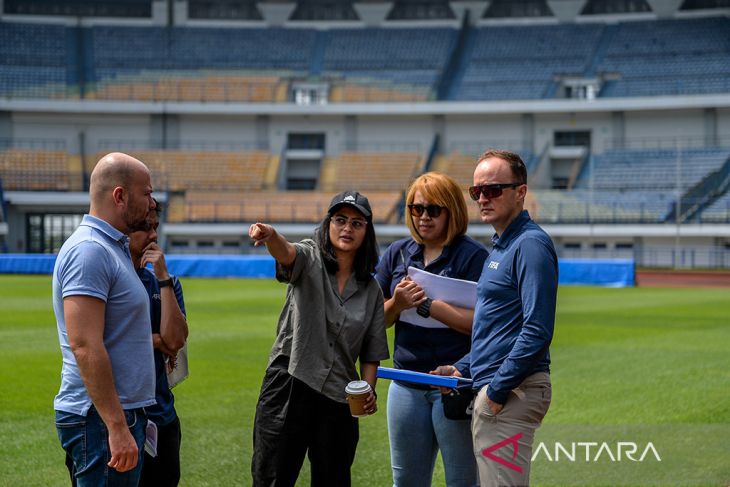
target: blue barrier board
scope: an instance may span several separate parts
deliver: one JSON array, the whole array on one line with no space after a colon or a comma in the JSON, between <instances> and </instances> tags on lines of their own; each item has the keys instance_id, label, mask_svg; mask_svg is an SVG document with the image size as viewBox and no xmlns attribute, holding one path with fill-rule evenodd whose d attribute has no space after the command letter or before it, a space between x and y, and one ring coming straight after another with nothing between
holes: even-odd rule
<instances>
[{"instance_id":1,"label":"blue barrier board","mask_svg":"<svg viewBox=\"0 0 730 487\"><path fill-rule=\"evenodd\" d=\"M473 380L451 376L443 376L392 368L382 367L378 367L377 372L377 377L385 379L397 380L414 383L424 384L443 387L456 388L460 385L470 384Z\"/></svg>"},{"instance_id":2,"label":"blue barrier board","mask_svg":"<svg viewBox=\"0 0 730 487\"><path fill-rule=\"evenodd\" d=\"M181 277L275 278L275 267L273 258L268 255L166 255L169 272ZM596 259L559 259L559 276L561 285L590 285L612 287L635 286L635 268L634 261L629 259L620 260ZM56 256L47 254L0 254L0 274L52 274Z\"/></svg>"}]
</instances>

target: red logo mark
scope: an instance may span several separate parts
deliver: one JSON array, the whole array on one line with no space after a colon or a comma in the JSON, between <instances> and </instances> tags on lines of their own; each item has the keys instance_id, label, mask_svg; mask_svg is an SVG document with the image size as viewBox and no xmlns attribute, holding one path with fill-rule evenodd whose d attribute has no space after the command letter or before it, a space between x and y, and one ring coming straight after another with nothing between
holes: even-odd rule
<instances>
[{"instance_id":1,"label":"red logo mark","mask_svg":"<svg viewBox=\"0 0 730 487\"><path fill-rule=\"evenodd\" d=\"M519 446L518 441L523 437L523 433L521 432L513 436L497 443L485 449L481 452L485 457L494 461L521 474L523 472L523 468L509 461L495 455L492 453L507 445L512 444L513 446L512 460L514 461L517 457Z\"/></svg>"}]
</instances>

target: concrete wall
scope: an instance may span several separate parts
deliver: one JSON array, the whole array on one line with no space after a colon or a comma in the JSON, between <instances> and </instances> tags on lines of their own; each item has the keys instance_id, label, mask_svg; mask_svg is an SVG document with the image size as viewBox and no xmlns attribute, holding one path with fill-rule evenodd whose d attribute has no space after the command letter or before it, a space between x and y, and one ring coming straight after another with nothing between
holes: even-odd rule
<instances>
[{"instance_id":1,"label":"concrete wall","mask_svg":"<svg viewBox=\"0 0 730 487\"><path fill-rule=\"evenodd\" d=\"M442 146L446 151L456 147L463 151L479 153L490 147L500 147L511 146L517 149L526 143L522 131L522 116L518 114L496 115L485 114L476 116L456 115L450 115L445 118L445 135Z\"/></svg>"},{"instance_id":2,"label":"concrete wall","mask_svg":"<svg viewBox=\"0 0 730 487\"><path fill-rule=\"evenodd\" d=\"M668 139L674 137L704 139L704 113L702 109L689 109L687 110L674 110L666 112L626 112L625 117L625 130L627 139L646 137Z\"/></svg>"},{"instance_id":3,"label":"concrete wall","mask_svg":"<svg viewBox=\"0 0 730 487\"><path fill-rule=\"evenodd\" d=\"M102 115L23 113L16 113L12 116L13 130L13 137L20 139L60 139L66 141L66 150L72 154L80 153L79 134L83 133L85 137L86 150L89 155L101 150L102 145L108 145L114 141L148 141L150 137L150 116L145 114L135 115Z\"/></svg>"}]
</instances>

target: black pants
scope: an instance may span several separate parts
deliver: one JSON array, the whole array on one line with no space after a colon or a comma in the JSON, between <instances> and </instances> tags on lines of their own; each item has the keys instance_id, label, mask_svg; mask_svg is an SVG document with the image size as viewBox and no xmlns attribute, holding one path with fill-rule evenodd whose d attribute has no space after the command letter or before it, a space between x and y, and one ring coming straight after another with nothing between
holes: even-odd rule
<instances>
[{"instance_id":1,"label":"black pants","mask_svg":"<svg viewBox=\"0 0 730 487\"><path fill-rule=\"evenodd\" d=\"M157 449L157 457L152 457L145 451L144 459L139 486L160 487L176 487L180 479L180 457L181 431L179 419L176 417L174 421L167 425L162 426L158 426Z\"/></svg>"},{"instance_id":2,"label":"black pants","mask_svg":"<svg viewBox=\"0 0 730 487\"><path fill-rule=\"evenodd\" d=\"M295 485L306 453L311 463L311 487L346 487L351 485L350 469L353 462L359 435L357 419L350 416L349 405L331 400L289 375L285 364L275 362L266 371L256 411L254 426L254 450L252 462L253 486L258 487L287 487Z\"/></svg>"}]
</instances>

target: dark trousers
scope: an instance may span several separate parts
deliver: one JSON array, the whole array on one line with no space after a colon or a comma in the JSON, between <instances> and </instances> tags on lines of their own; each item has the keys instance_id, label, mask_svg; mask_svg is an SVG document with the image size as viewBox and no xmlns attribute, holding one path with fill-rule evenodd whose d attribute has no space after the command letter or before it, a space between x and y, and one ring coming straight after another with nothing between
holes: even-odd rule
<instances>
[{"instance_id":1,"label":"dark trousers","mask_svg":"<svg viewBox=\"0 0 730 487\"><path fill-rule=\"evenodd\" d=\"M346 487L351 485L350 469L353 462L359 436L357 419L350 416L349 405L329 399L288 374L286 367L275 363L266 372L257 406L254 424L254 450L252 462L253 486L258 487L287 487L295 485L306 454L311 464L311 487Z\"/></svg>"},{"instance_id":2,"label":"dark trousers","mask_svg":"<svg viewBox=\"0 0 730 487\"><path fill-rule=\"evenodd\" d=\"M145 451L139 487L143 487L147 486L152 487L176 487L180 479L180 457L181 431L179 419L176 417L174 421L169 424L162 426L158 426L157 449L157 457L152 457Z\"/></svg>"}]
</instances>

